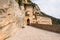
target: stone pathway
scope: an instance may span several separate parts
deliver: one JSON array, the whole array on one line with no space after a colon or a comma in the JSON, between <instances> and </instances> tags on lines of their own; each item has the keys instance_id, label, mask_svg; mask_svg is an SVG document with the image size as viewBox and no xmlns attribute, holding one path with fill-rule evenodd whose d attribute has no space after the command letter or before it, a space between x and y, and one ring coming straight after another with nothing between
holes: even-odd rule
<instances>
[{"instance_id":1,"label":"stone pathway","mask_svg":"<svg viewBox=\"0 0 60 40\"><path fill-rule=\"evenodd\" d=\"M55 33L53 32L47 31L40 29L35 28L33 27L27 26L27 27L17 31L16 34L8 39L6 40L60 40L60 34Z\"/></svg>"}]
</instances>

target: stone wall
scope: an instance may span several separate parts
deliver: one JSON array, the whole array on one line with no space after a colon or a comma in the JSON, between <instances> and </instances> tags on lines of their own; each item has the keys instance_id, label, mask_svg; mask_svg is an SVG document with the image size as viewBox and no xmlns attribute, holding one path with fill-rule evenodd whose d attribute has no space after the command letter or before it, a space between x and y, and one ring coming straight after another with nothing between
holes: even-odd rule
<instances>
[{"instance_id":1,"label":"stone wall","mask_svg":"<svg viewBox=\"0 0 60 40\"><path fill-rule=\"evenodd\" d=\"M51 18L42 16L37 16L37 20L38 24L43 24L52 25L52 21Z\"/></svg>"}]
</instances>

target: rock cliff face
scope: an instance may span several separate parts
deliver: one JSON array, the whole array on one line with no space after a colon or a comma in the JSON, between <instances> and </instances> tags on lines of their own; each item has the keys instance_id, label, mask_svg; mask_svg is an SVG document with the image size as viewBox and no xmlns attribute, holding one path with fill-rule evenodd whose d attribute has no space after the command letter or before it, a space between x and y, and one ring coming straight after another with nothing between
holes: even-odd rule
<instances>
[{"instance_id":1,"label":"rock cliff face","mask_svg":"<svg viewBox=\"0 0 60 40\"><path fill-rule=\"evenodd\" d=\"M21 20L22 18L21 19L22 11L20 10L18 5L16 1L14 0L0 0L0 33L0 40L3 40L9 36L11 36L14 32L15 34L16 30L20 29L18 28L22 26L22 23L19 21L23 21ZM3 36L1 36L1 35L5 35Z\"/></svg>"}]
</instances>

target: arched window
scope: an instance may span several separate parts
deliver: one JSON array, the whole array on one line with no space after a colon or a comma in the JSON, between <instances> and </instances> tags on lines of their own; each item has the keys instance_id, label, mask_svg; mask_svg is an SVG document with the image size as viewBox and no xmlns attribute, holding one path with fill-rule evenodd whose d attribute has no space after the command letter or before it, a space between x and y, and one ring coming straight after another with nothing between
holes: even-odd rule
<instances>
[{"instance_id":1,"label":"arched window","mask_svg":"<svg viewBox=\"0 0 60 40\"><path fill-rule=\"evenodd\" d=\"M30 14L30 12L28 10L25 14L25 16L29 16Z\"/></svg>"}]
</instances>

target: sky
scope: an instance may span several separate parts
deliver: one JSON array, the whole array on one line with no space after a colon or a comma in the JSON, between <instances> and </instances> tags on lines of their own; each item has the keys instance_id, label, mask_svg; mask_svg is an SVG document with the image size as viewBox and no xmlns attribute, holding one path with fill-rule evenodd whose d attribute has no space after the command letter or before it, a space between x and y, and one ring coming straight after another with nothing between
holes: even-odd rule
<instances>
[{"instance_id":1,"label":"sky","mask_svg":"<svg viewBox=\"0 0 60 40\"><path fill-rule=\"evenodd\" d=\"M59 3L60 5L60 0L33 0L31 1L37 4L38 4L39 8L40 6L41 11L42 11L47 14L49 15L60 19L60 7Z\"/></svg>"}]
</instances>

